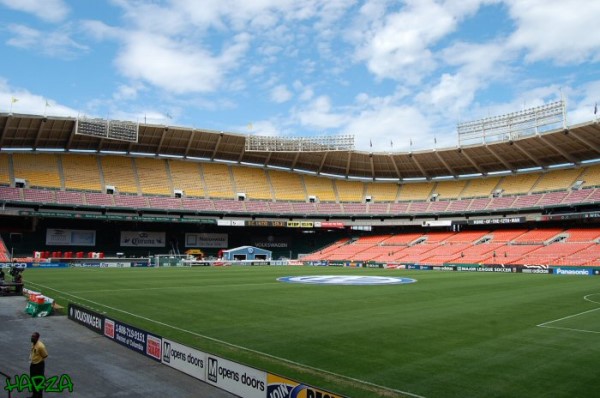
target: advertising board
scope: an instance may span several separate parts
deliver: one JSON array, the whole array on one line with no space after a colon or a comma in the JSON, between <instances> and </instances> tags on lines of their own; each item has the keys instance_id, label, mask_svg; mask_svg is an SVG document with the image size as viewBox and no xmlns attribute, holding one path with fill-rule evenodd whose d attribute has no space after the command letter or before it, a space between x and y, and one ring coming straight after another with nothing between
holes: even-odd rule
<instances>
[{"instance_id":1,"label":"advertising board","mask_svg":"<svg viewBox=\"0 0 600 398\"><path fill-rule=\"evenodd\" d=\"M291 380L269 373L267 376L267 397L270 398L342 398L342 396Z\"/></svg>"},{"instance_id":2,"label":"advertising board","mask_svg":"<svg viewBox=\"0 0 600 398\"><path fill-rule=\"evenodd\" d=\"M262 371L211 355L207 355L207 368L206 381L211 384L241 397L250 398L265 398L266 392L267 376L266 372Z\"/></svg>"},{"instance_id":3,"label":"advertising board","mask_svg":"<svg viewBox=\"0 0 600 398\"><path fill-rule=\"evenodd\" d=\"M104 323L105 317L98 313L75 304L69 303L68 308L68 318L73 321L74 321L99 334L103 334Z\"/></svg>"},{"instance_id":4,"label":"advertising board","mask_svg":"<svg viewBox=\"0 0 600 398\"><path fill-rule=\"evenodd\" d=\"M145 331L121 322L105 317L104 324L103 334L110 339L134 351L160 362L161 360L162 339Z\"/></svg>"},{"instance_id":5,"label":"advertising board","mask_svg":"<svg viewBox=\"0 0 600 398\"><path fill-rule=\"evenodd\" d=\"M228 234L224 233L185 233L185 247L215 248L228 248Z\"/></svg>"},{"instance_id":6,"label":"advertising board","mask_svg":"<svg viewBox=\"0 0 600 398\"><path fill-rule=\"evenodd\" d=\"M120 242L120 247L165 247L166 241L166 232L157 232L135 231L121 231Z\"/></svg>"},{"instance_id":7,"label":"advertising board","mask_svg":"<svg viewBox=\"0 0 600 398\"><path fill-rule=\"evenodd\" d=\"M586 268L568 267L559 267L553 269L553 274L556 275L581 275L579 276L586 275L584 276L594 275L594 270Z\"/></svg>"},{"instance_id":8,"label":"advertising board","mask_svg":"<svg viewBox=\"0 0 600 398\"><path fill-rule=\"evenodd\" d=\"M202 381L206 381L206 360L207 354L205 353L178 343L171 340L163 339L162 354L161 362L165 365L171 367Z\"/></svg>"},{"instance_id":9,"label":"advertising board","mask_svg":"<svg viewBox=\"0 0 600 398\"><path fill-rule=\"evenodd\" d=\"M96 235L96 231L92 230L82 230L60 229L56 229L48 228L46 231L46 245L75 246L95 246Z\"/></svg>"}]
</instances>

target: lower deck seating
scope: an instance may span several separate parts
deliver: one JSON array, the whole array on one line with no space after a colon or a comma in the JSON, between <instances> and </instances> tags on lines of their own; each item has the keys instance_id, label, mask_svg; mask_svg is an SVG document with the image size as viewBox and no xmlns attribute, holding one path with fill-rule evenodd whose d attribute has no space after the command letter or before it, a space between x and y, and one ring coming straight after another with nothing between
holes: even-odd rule
<instances>
[{"instance_id":1,"label":"lower deck seating","mask_svg":"<svg viewBox=\"0 0 600 398\"><path fill-rule=\"evenodd\" d=\"M436 232L420 234L414 233L391 235L375 235L352 240L344 240L309 255L304 259L308 261L361 261L396 262L437 265L446 263L552 265L563 266L600 265L600 228L575 228L571 231L549 228L529 231L524 230L469 231L456 233ZM551 243L547 240L559 234L565 239Z\"/></svg>"}]
</instances>

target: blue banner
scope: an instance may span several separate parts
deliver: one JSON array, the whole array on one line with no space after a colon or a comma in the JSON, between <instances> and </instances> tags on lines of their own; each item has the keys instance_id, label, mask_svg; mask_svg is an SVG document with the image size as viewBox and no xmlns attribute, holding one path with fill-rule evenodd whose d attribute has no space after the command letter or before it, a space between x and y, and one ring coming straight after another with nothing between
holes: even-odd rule
<instances>
[{"instance_id":1,"label":"blue banner","mask_svg":"<svg viewBox=\"0 0 600 398\"><path fill-rule=\"evenodd\" d=\"M560 267L556 268L553 268L553 273L556 275L586 275L584 276L594 275L594 271L593 269L574 267Z\"/></svg>"},{"instance_id":2,"label":"blue banner","mask_svg":"<svg viewBox=\"0 0 600 398\"><path fill-rule=\"evenodd\" d=\"M160 362L161 360L162 339L145 331L121 322L109 318L105 318L104 325L104 335L110 339L134 351Z\"/></svg>"}]
</instances>

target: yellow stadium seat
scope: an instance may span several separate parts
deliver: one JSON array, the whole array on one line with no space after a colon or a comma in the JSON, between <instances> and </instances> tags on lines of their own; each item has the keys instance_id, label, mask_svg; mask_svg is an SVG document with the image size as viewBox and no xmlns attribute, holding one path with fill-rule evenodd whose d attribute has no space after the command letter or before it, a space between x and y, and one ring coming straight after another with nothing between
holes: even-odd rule
<instances>
[{"instance_id":1,"label":"yellow stadium seat","mask_svg":"<svg viewBox=\"0 0 600 398\"><path fill-rule=\"evenodd\" d=\"M201 170L199 164L196 163L178 160L169 160L170 171L174 189L184 190L185 197L205 197L205 191L201 177Z\"/></svg>"},{"instance_id":2,"label":"yellow stadium seat","mask_svg":"<svg viewBox=\"0 0 600 398\"><path fill-rule=\"evenodd\" d=\"M540 173L532 173L530 174L523 174L507 176L503 178L498 187L503 190L503 195L523 194L527 194L532 188L536 182L540 177Z\"/></svg>"},{"instance_id":3,"label":"yellow stadium seat","mask_svg":"<svg viewBox=\"0 0 600 398\"><path fill-rule=\"evenodd\" d=\"M403 184L400 188L399 201L406 201L427 200L432 192L434 185L433 183L426 182L424 183L409 183Z\"/></svg>"},{"instance_id":4,"label":"yellow stadium seat","mask_svg":"<svg viewBox=\"0 0 600 398\"><path fill-rule=\"evenodd\" d=\"M98 159L96 156L78 155L72 155L70 154L61 156L66 190L75 190L94 191L98 192L102 191L100 175L100 170L98 166Z\"/></svg>"},{"instance_id":5,"label":"yellow stadium seat","mask_svg":"<svg viewBox=\"0 0 600 398\"><path fill-rule=\"evenodd\" d=\"M10 160L8 154L0 154L0 184L3 185L10 185L11 183L10 173L9 160Z\"/></svg>"},{"instance_id":6,"label":"yellow stadium seat","mask_svg":"<svg viewBox=\"0 0 600 398\"><path fill-rule=\"evenodd\" d=\"M392 183L379 183L371 182L366 184L366 196L370 196L374 202L394 202L398 196L398 192L399 188L398 184Z\"/></svg>"},{"instance_id":7,"label":"yellow stadium seat","mask_svg":"<svg viewBox=\"0 0 600 398\"><path fill-rule=\"evenodd\" d=\"M600 186L600 165L595 165L586 168L583 173L579 179L584 181L581 187L595 187Z\"/></svg>"},{"instance_id":8,"label":"yellow stadium seat","mask_svg":"<svg viewBox=\"0 0 600 398\"><path fill-rule=\"evenodd\" d=\"M365 186L364 182L354 181L334 180L340 202L362 202L364 195Z\"/></svg>"},{"instance_id":9,"label":"yellow stadium seat","mask_svg":"<svg viewBox=\"0 0 600 398\"><path fill-rule=\"evenodd\" d=\"M470 179L467 185L463 191L461 195L462 198L489 197L494 191L498 185L501 177L490 177L488 178L476 178Z\"/></svg>"},{"instance_id":10,"label":"yellow stadium seat","mask_svg":"<svg viewBox=\"0 0 600 398\"><path fill-rule=\"evenodd\" d=\"M106 185L115 186L119 193L138 194L138 187L133 167L132 158L117 156L100 157L105 186Z\"/></svg>"},{"instance_id":11,"label":"yellow stadium seat","mask_svg":"<svg viewBox=\"0 0 600 398\"><path fill-rule=\"evenodd\" d=\"M555 170L542 174L536 185L533 188L532 192L540 192L556 190L566 190L575 182L582 173L582 169L579 168L575 169Z\"/></svg>"},{"instance_id":12,"label":"yellow stadium seat","mask_svg":"<svg viewBox=\"0 0 600 398\"><path fill-rule=\"evenodd\" d=\"M32 154L14 153L13 157L14 177L27 180L28 187L37 187L61 189L61 181L58 162L56 154Z\"/></svg>"},{"instance_id":13,"label":"yellow stadium seat","mask_svg":"<svg viewBox=\"0 0 600 398\"><path fill-rule=\"evenodd\" d=\"M304 181L306 186L307 196L316 196L320 202L335 202L336 198L335 193L333 187L333 180L328 178L312 176L304 176Z\"/></svg>"},{"instance_id":14,"label":"yellow stadium seat","mask_svg":"<svg viewBox=\"0 0 600 398\"><path fill-rule=\"evenodd\" d=\"M438 193L438 199L457 199L466 186L467 182L466 180L458 180L454 181L439 181L434 189L434 193Z\"/></svg>"},{"instance_id":15,"label":"yellow stadium seat","mask_svg":"<svg viewBox=\"0 0 600 398\"><path fill-rule=\"evenodd\" d=\"M233 186L229 168L228 165L208 163L203 163L201 165L206 186L207 194L210 198L219 198L234 199L235 192L233 190Z\"/></svg>"},{"instance_id":16,"label":"yellow stadium seat","mask_svg":"<svg viewBox=\"0 0 600 398\"><path fill-rule=\"evenodd\" d=\"M254 200L252 199L263 200L272 200L271 189L264 170L262 169L239 166L232 166L233 177L236 189L236 193L245 193L247 199Z\"/></svg>"},{"instance_id":17,"label":"yellow stadium seat","mask_svg":"<svg viewBox=\"0 0 600 398\"><path fill-rule=\"evenodd\" d=\"M306 201L306 193L302 179L300 175L288 172L273 170L268 170L269 178L275 194L276 201Z\"/></svg>"},{"instance_id":18,"label":"yellow stadium seat","mask_svg":"<svg viewBox=\"0 0 600 398\"><path fill-rule=\"evenodd\" d=\"M173 194L173 188L171 185L171 181L167 173L166 164L166 160L162 159L142 158L136 158L134 159L141 190L143 195L164 195L169 196Z\"/></svg>"}]
</instances>

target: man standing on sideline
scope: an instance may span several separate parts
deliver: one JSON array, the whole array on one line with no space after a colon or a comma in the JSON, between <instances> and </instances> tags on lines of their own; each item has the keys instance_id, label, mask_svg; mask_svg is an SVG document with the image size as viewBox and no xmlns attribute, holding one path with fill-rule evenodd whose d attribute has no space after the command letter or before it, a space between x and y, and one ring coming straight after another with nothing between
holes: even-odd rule
<instances>
[{"instance_id":1,"label":"man standing on sideline","mask_svg":"<svg viewBox=\"0 0 600 398\"><path fill-rule=\"evenodd\" d=\"M42 341L39 339L41 335L37 332L34 332L31 337L32 346L30 356L30 377L32 378L35 376L44 376L45 372L45 359L48 355L46 348ZM31 398L42 398L42 391L34 390L32 393Z\"/></svg>"}]
</instances>

